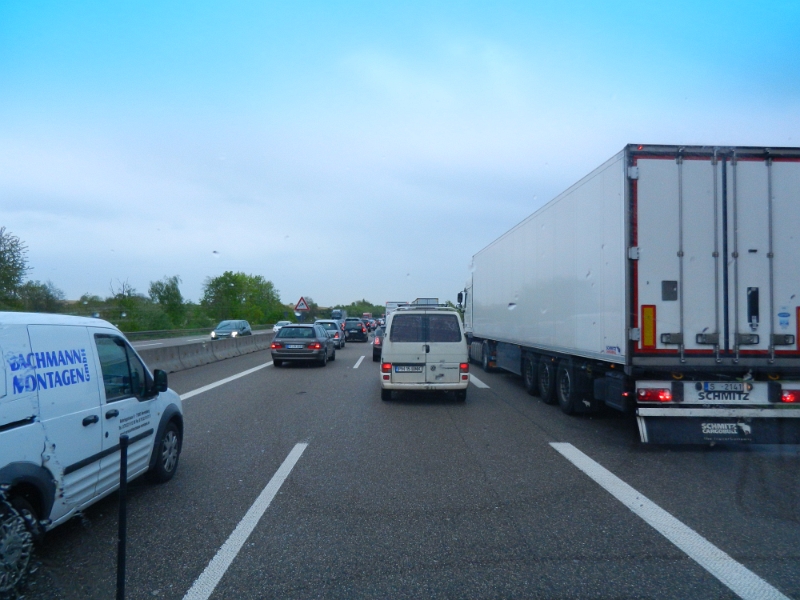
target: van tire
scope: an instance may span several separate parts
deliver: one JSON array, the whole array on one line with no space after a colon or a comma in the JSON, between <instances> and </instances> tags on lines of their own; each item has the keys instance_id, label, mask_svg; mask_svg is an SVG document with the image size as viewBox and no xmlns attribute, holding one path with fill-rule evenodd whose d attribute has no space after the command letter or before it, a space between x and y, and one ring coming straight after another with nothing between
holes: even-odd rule
<instances>
[{"instance_id":1,"label":"van tire","mask_svg":"<svg viewBox=\"0 0 800 600\"><path fill-rule=\"evenodd\" d=\"M182 443L180 430L174 422L168 423L156 445L153 451L157 454L154 468L148 472L148 478L152 481L158 483L164 483L172 479L177 469Z\"/></svg>"},{"instance_id":2,"label":"van tire","mask_svg":"<svg viewBox=\"0 0 800 600\"><path fill-rule=\"evenodd\" d=\"M455 398L458 403L464 403L466 400L467 394L467 390L465 389L463 390L456 390L455 393Z\"/></svg>"},{"instance_id":3,"label":"van tire","mask_svg":"<svg viewBox=\"0 0 800 600\"><path fill-rule=\"evenodd\" d=\"M5 548L9 556L16 555L17 559L13 565L9 564L5 566L4 571L7 576L0 583L0 597L17 597L17 593L22 589L25 579L29 573L34 546L34 538L26 524L26 520L17 508L10 503L0 499L0 546Z\"/></svg>"},{"instance_id":4,"label":"van tire","mask_svg":"<svg viewBox=\"0 0 800 600\"><path fill-rule=\"evenodd\" d=\"M523 381L526 392L530 395L536 395L538 386L536 364L534 360L530 355L524 358L522 367Z\"/></svg>"},{"instance_id":5,"label":"van tire","mask_svg":"<svg viewBox=\"0 0 800 600\"><path fill-rule=\"evenodd\" d=\"M576 410L576 394L574 378L568 363L562 361L559 365L556 380L556 388L559 406L564 413L568 415L574 414Z\"/></svg>"},{"instance_id":6,"label":"van tire","mask_svg":"<svg viewBox=\"0 0 800 600\"><path fill-rule=\"evenodd\" d=\"M386 401L390 401L392 398L392 391L389 389L381 389L381 400Z\"/></svg>"},{"instance_id":7,"label":"van tire","mask_svg":"<svg viewBox=\"0 0 800 600\"><path fill-rule=\"evenodd\" d=\"M542 401L547 404L553 404L555 401L555 369L550 361L545 358L539 361L537 372L537 379L539 396Z\"/></svg>"}]
</instances>

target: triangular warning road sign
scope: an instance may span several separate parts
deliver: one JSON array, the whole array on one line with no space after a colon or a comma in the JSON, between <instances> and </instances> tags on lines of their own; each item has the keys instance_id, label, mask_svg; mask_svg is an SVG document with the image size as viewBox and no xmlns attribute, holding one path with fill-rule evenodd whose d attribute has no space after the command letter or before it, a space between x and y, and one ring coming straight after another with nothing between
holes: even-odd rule
<instances>
[{"instance_id":1,"label":"triangular warning road sign","mask_svg":"<svg viewBox=\"0 0 800 600\"><path fill-rule=\"evenodd\" d=\"M308 305L304 298L302 296L299 301L295 307L295 311L306 311L310 310Z\"/></svg>"}]
</instances>

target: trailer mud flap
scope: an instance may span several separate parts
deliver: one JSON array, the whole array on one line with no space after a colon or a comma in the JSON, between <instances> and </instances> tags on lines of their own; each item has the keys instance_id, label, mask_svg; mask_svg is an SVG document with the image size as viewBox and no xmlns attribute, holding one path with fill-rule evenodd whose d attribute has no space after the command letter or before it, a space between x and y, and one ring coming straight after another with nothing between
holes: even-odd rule
<instances>
[{"instance_id":1,"label":"trailer mud flap","mask_svg":"<svg viewBox=\"0 0 800 600\"><path fill-rule=\"evenodd\" d=\"M752 443L763 444L800 444L800 419L775 419L723 417L689 417L637 416L641 441L645 443L664 444Z\"/></svg>"}]
</instances>

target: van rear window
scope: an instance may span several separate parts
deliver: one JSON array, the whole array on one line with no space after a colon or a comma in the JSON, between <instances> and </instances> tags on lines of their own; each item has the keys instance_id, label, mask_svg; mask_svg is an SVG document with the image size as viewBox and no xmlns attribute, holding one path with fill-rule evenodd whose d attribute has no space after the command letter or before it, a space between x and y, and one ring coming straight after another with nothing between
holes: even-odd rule
<instances>
[{"instance_id":1,"label":"van rear window","mask_svg":"<svg viewBox=\"0 0 800 600\"><path fill-rule=\"evenodd\" d=\"M457 315L451 314L436 314L424 315L405 314L396 316L393 320L389 338L393 342L460 342L462 338Z\"/></svg>"}]
</instances>

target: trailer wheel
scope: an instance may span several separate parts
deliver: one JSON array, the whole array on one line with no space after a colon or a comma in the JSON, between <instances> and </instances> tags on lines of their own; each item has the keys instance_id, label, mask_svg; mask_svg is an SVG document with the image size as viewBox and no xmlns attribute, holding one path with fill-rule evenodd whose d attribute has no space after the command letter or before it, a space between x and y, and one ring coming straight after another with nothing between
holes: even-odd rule
<instances>
[{"instance_id":1,"label":"trailer wheel","mask_svg":"<svg viewBox=\"0 0 800 600\"><path fill-rule=\"evenodd\" d=\"M481 361L482 369L486 372L491 372L492 369L489 365L489 344L484 341L482 345Z\"/></svg>"},{"instance_id":2,"label":"trailer wheel","mask_svg":"<svg viewBox=\"0 0 800 600\"><path fill-rule=\"evenodd\" d=\"M565 414L570 415L575 414L575 383L571 371L566 363L563 362L559 364L557 375L557 388L558 402L561 409Z\"/></svg>"},{"instance_id":3,"label":"trailer wheel","mask_svg":"<svg viewBox=\"0 0 800 600\"><path fill-rule=\"evenodd\" d=\"M528 394L532 395L536 395L537 391L537 375L535 362L532 357L528 356L523 361L523 369L522 367L524 387Z\"/></svg>"},{"instance_id":4,"label":"trailer wheel","mask_svg":"<svg viewBox=\"0 0 800 600\"><path fill-rule=\"evenodd\" d=\"M539 396L542 401L547 404L553 404L555 401L555 370L551 362L546 359L540 359L538 369L538 382Z\"/></svg>"}]
</instances>

